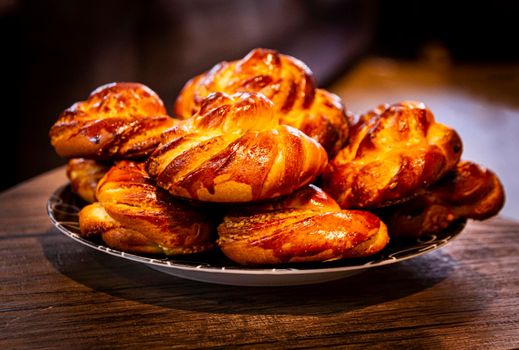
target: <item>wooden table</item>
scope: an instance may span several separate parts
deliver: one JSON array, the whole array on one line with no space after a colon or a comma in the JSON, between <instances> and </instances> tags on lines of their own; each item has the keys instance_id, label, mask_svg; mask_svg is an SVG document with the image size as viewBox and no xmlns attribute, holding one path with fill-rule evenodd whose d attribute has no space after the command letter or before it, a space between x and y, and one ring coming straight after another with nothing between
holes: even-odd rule
<instances>
[{"instance_id":1,"label":"wooden table","mask_svg":"<svg viewBox=\"0 0 519 350\"><path fill-rule=\"evenodd\" d=\"M389 266L376 268L346 279L317 285L293 287L235 287L205 284L177 278L150 269L141 265L104 254L83 246L58 232L48 220L45 208L46 201L53 190L66 181L62 167L14 187L0 195L0 252L1 303L0 348L62 348L67 349L112 347L150 348L154 347L189 348L226 346L260 348L306 348L332 346L391 348L503 349L519 347L519 222L497 218L482 223L470 222L461 236L445 247L420 257Z\"/></svg>"}]
</instances>

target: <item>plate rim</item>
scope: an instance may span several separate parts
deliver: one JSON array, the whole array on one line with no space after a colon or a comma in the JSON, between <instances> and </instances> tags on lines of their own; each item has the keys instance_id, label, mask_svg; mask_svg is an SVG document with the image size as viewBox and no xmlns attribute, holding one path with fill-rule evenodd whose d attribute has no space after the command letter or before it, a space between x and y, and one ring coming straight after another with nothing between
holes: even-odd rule
<instances>
[{"instance_id":1,"label":"plate rim","mask_svg":"<svg viewBox=\"0 0 519 350\"><path fill-rule=\"evenodd\" d=\"M393 258L384 260L377 262L369 262L358 265L343 266L316 268L300 269L290 267L270 268L236 265L231 268L199 265L194 267L176 262L167 261L147 257L131 253L125 252L102 245L96 244L88 240L69 230L57 221L52 211L52 199L65 190L71 184L67 183L56 188L48 199L46 204L47 214L52 224L64 235L84 245L101 252L124 259L149 265L153 265L165 268L169 268L199 273L201 272L214 274L245 275L279 276L280 275L305 275L320 274L337 273L349 271L363 270L369 268L389 265L414 258L436 250L444 246L458 237L464 229L466 225L466 220L456 224L457 227L449 238L443 239L431 246L425 246L426 249L420 249L414 254L398 258Z\"/></svg>"}]
</instances>

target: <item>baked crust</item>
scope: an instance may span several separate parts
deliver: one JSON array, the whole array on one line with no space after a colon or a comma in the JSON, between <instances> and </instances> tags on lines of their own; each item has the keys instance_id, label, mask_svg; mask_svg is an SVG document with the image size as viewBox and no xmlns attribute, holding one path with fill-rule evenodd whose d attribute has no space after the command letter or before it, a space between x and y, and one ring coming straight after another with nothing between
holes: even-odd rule
<instances>
[{"instance_id":1,"label":"baked crust","mask_svg":"<svg viewBox=\"0 0 519 350\"><path fill-rule=\"evenodd\" d=\"M459 161L462 151L462 142L456 131L436 122L432 113L421 102L402 102L391 105L383 105L361 116L351 129L349 143L330 163L323 175L323 189L335 199L342 208L365 208L382 207L405 200L414 195L420 190L434 183L449 171L453 169Z\"/></svg>"},{"instance_id":2,"label":"baked crust","mask_svg":"<svg viewBox=\"0 0 519 350\"><path fill-rule=\"evenodd\" d=\"M404 203L390 207L381 212L392 236L399 237L417 237L427 234L435 234L443 230L456 220L463 219L469 219L484 220L497 214L504 205L505 196L503 188L497 176L489 170L477 164L462 160L452 172L417 196Z\"/></svg>"},{"instance_id":3,"label":"baked crust","mask_svg":"<svg viewBox=\"0 0 519 350\"><path fill-rule=\"evenodd\" d=\"M342 147L348 136L348 121L344 107L339 97L325 90L316 88L313 73L304 63L293 57L280 54L274 50L262 49L255 49L242 59L230 62L221 62L208 71L188 81L176 101L174 109L176 114L183 118L189 118L200 110L203 101L211 92L223 92L229 94L245 91L250 92L260 92L273 101L276 111L280 116L280 122L298 129L321 143L331 157Z\"/></svg>"},{"instance_id":4,"label":"baked crust","mask_svg":"<svg viewBox=\"0 0 519 350\"><path fill-rule=\"evenodd\" d=\"M151 153L160 141L160 134L166 129L174 125L175 120L167 116L163 103L159 97L150 89L142 84L134 83L112 83L100 87L93 91L87 100L76 103L62 113L51 129L49 134L51 141L58 155L68 158L76 158L80 157L101 160L123 159L130 158L141 158Z\"/></svg>"},{"instance_id":5,"label":"baked crust","mask_svg":"<svg viewBox=\"0 0 519 350\"><path fill-rule=\"evenodd\" d=\"M341 210L335 201L319 188L310 185L276 202L250 206L228 214L218 228L219 238L217 242L224 254L237 263L244 265L258 265L303 262L316 262L367 256L377 253L387 245L389 239L386 227L382 221L372 213L355 210Z\"/></svg>"},{"instance_id":6,"label":"baked crust","mask_svg":"<svg viewBox=\"0 0 519 350\"><path fill-rule=\"evenodd\" d=\"M167 193L155 186L145 171L143 164L129 161L120 161L109 170L99 183L96 195L99 201L82 209L79 217L81 233L85 236L101 235L107 244L114 248L127 251L150 253L162 253L167 255L186 254L206 251L213 248L213 225L211 219L201 211L173 198Z\"/></svg>"},{"instance_id":7,"label":"baked crust","mask_svg":"<svg viewBox=\"0 0 519 350\"><path fill-rule=\"evenodd\" d=\"M110 165L92 160L81 158L76 158L68 160L67 164L66 173L71 185L73 192L74 192L87 202L92 203L96 201L95 195L98 182L106 173L110 169Z\"/></svg>"},{"instance_id":8,"label":"baked crust","mask_svg":"<svg viewBox=\"0 0 519 350\"><path fill-rule=\"evenodd\" d=\"M235 203L268 200L288 194L314 181L327 164L327 154L320 144L300 131L289 126L279 124L279 118L270 100L258 93L238 93L231 96L221 93L213 93L206 98L197 114L164 133L162 142L147 161L147 171L156 180L158 185L175 196L202 201Z\"/></svg>"}]
</instances>

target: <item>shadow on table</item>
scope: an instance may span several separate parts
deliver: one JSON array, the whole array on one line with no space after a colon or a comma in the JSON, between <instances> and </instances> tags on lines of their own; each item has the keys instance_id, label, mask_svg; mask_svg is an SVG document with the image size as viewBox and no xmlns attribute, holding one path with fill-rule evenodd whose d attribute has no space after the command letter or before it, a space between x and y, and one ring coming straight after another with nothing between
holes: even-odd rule
<instances>
[{"instance_id":1,"label":"shadow on table","mask_svg":"<svg viewBox=\"0 0 519 350\"><path fill-rule=\"evenodd\" d=\"M440 251L384 267L374 268L360 274L345 279L314 285L283 287L240 287L209 284L182 279L158 272L138 263L125 260L90 249L62 236L52 229L50 234L42 236L40 240L45 256L57 271L75 281L96 291L127 300L173 309L230 314L245 314L330 315L346 311L350 311L406 297L432 287L449 277L458 263L449 255Z\"/></svg>"}]
</instances>

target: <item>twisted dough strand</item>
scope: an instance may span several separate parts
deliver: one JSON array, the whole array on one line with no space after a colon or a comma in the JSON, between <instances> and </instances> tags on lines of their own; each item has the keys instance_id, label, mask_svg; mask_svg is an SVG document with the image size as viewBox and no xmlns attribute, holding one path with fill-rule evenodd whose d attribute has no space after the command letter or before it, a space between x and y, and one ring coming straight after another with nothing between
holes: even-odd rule
<instances>
[{"instance_id":1,"label":"twisted dough strand","mask_svg":"<svg viewBox=\"0 0 519 350\"><path fill-rule=\"evenodd\" d=\"M194 253L209 250L214 246L211 241L212 227L211 222L208 217L201 212L172 198L165 192L155 186L145 171L143 164L127 161L121 161L111 168L99 183L96 195L99 202L83 208L80 214L80 227L83 235L88 236L101 234L106 243L115 248L129 251L161 253L169 255Z\"/></svg>"},{"instance_id":2,"label":"twisted dough strand","mask_svg":"<svg viewBox=\"0 0 519 350\"><path fill-rule=\"evenodd\" d=\"M71 185L73 191L79 195L84 200L91 203L96 201L95 195L97 186L99 181L106 173L110 169L110 165L87 159L81 158L75 158L69 160L67 163L66 173Z\"/></svg>"},{"instance_id":3,"label":"twisted dough strand","mask_svg":"<svg viewBox=\"0 0 519 350\"><path fill-rule=\"evenodd\" d=\"M417 191L430 185L456 166L460 158L462 150L462 142L456 131L436 122L433 115L421 102L403 102L391 105L383 105L364 115L352 126L349 143L330 163L323 176L323 189L335 199L342 208L361 208L386 206L413 196Z\"/></svg>"},{"instance_id":4,"label":"twisted dough strand","mask_svg":"<svg viewBox=\"0 0 519 350\"><path fill-rule=\"evenodd\" d=\"M386 227L376 216L368 212L341 210L334 200L317 187L310 185L279 201L272 203L256 205L228 214L218 228L219 238L217 242L224 254L237 263L247 265L326 261L345 258L362 257L374 254L383 249L389 240Z\"/></svg>"},{"instance_id":5,"label":"twisted dough strand","mask_svg":"<svg viewBox=\"0 0 519 350\"><path fill-rule=\"evenodd\" d=\"M142 84L134 83L112 83L100 87L91 93L88 100L76 103L61 114L58 120L52 127L50 131L51 142L58 154L63 157L72 158L81 157L95 159L108 159L137 158L145 156L151 153L160 141L160 134L166 129L174 125L175 121L167 115L163 104L159 97L150 89Z\"/></svg>"},{"instance_id":6,"label":"twisted dough strand","mask_svg":"<svg viewBox=\"0 0 519 350\"><path fill-rule=\"evenodd\" d=\"M295 127L320 142L330 155L334 155L342 146L348 136L348 123L343 105L337 96L321 89L316 89L312 72L304 63L292 57L280 54L274 50L260 49L255 49L242 59L231 62L222 62L218 64L209 71L190 80L184 87L176 102L174 110L177 115L184 118L188 118L199 111L203 100L212 92L222 92L230 94L238 92L260 92L273 101L275 109L280 116L280 123Z\"/></svg>"},{"instance_id":7,"label":"twisted dough strand","mask_svg":"<svg viewBox=\"0 0 519 350\"><path fill-rule=\"evenodd\" d=\"M385 213L381 212L390 230L390 235L398 237L416 237L426 234L435 234L446 228L453 222L461 218L468 219L484 220L497 214L504 204L504 190L497 176L491 171L472 162L461 161L452 172L417 196L401 204L392 207L388 207Z\"/></svg>"},{"instance_id":8,"label":"twisted dough strand","mask_svg":"<svg viewBox=\"0 0 519 350\"><path fill-rule=\"evenodd\" d=\"M261 94L253 93L238 93L231 96L221 93L213 93L203 102L198 114L164 133L162 143L150 157L147 163L147 170L156 180L158 185L176 196L204 201L221 202L246 202L270 199L288 194L301 187L312 182L323 170L327 162L327 155L320 144L296 129L285 125L279 125L279 119L270 101Z\"/></svg>"}]
</instances>

